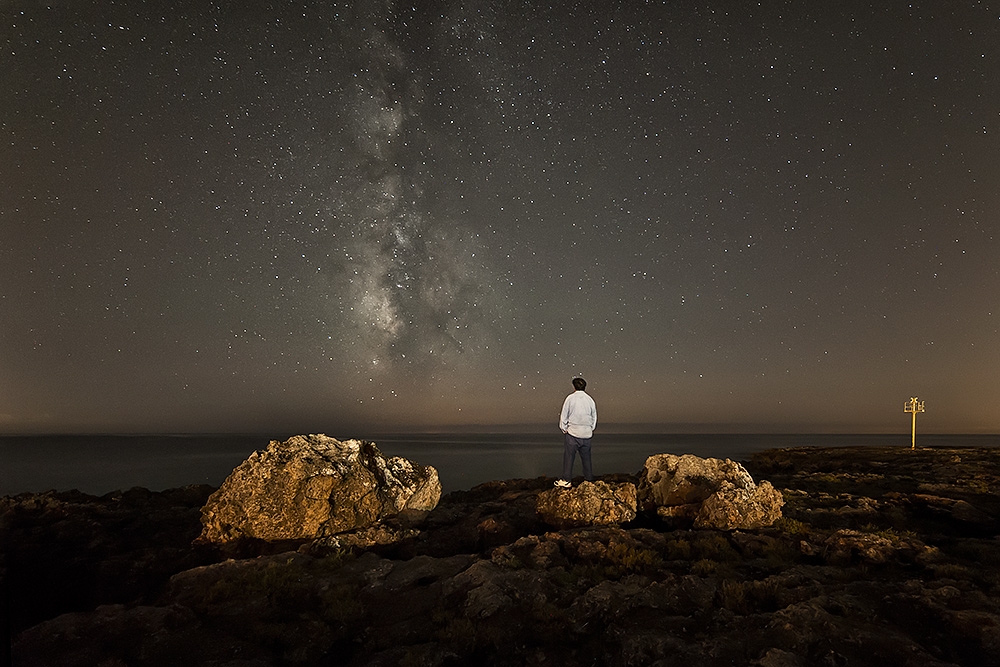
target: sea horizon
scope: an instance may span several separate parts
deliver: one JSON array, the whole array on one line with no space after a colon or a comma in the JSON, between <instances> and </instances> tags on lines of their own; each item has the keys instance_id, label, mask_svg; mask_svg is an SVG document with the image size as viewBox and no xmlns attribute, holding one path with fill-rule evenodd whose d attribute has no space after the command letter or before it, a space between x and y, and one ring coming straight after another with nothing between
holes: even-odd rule
<instances>
[{"instance_id":1,"label":"sea horizon","mask_svg":"<svg viewBox=\"0 0 1000 667\"><path fill-rule=\"evenodd\" d=\"M139 486L155 491L195 484L220 485L234 468L255 451L265 449L272 440L282 441L293 435L246 433L94 433L86 434L50 434L0 435L0 496L75 489L96 496ZM351 437L375 442L385 456L400 456L437 469L444 493L467 489L487 481L559 475L563 442L560 432L552 430L529 432L370 432ZM747 461L757 451L804 446L827 447L873 446L910 447L911 433L656 433L599 431L594 438L594 469L596 475L639 472L647 457L660 452ZM1000 433L917 433L917 447L1000 447ZM350 439L336 433L326 433L339 439Z\"/></svg>"}]
</instances>

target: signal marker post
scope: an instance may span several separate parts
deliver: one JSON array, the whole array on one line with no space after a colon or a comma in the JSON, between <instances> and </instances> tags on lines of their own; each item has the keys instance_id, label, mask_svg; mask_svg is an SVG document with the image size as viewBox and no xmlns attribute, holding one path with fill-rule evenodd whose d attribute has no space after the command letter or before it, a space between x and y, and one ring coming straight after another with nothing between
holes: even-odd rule
<instances>
[{"instance_id":1,"label":"signal marker post","mask_svg":"<svg viewBox=\"0 0 1000 667\"><path fill-rule=\"evenodd\" d=\"M904 413L912 413L911 442L911 449L915 449L915 432L916 416L918 412L921 413L925 412L924 403L923 401L918 401L917 397L911 397L910 401L904 404Z\"/></svg>"}]
</instances>

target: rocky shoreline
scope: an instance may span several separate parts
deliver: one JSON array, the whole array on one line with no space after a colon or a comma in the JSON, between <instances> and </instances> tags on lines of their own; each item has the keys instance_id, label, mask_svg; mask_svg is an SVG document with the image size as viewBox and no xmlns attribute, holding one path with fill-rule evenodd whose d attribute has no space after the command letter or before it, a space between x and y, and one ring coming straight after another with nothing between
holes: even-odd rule
<instances>
[{"instance_id":1,"label":"rocky shoreline","mask_svg":"<svg viewBox=\"0 0 1000 667\"><path fill-rule=\"evenodd\" d=\"M242 667L273 665L754 665L773 667L882 664L919 666L1000 665L1000 451L991 449L899 448L782 449L760 452L743 464L755 480L768 480L784 497L783 517L768 528L729 530L689 527L647 510L624 524L552 529L537 513L538 496L552 488L552 479L498 481L444 496L433 510L387 518L365 540L294 540L199 544L202 508L215 489L196 486L159 492L136 489L96 497L75 492L22 495L0 499L0 513L13 665L195 665ZM640 484L635 475L619 474L599 478L609 484Z\"/></svg>"}]
</instances>

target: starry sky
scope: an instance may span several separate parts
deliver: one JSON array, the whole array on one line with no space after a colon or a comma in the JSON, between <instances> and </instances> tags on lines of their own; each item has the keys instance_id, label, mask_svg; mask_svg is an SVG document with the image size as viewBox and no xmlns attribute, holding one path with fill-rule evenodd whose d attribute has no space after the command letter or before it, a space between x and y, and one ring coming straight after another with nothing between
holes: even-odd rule
<instances>
[{"instance_id":1,"label":"starry sky","mask_svg":"<svg viewBox=\"0 0 1000 667\"><path fill-rule=\"evenodd\" d=\"M508 0L403 2L87 1L3 0L0 7L0 425L2 433L284 431L296 433L552 427L574 374L586 377L605 429L682 431L910 432L903 404L914 395L927 403L919 428L934 432L1000 432L1000 6L986 1L534 2Z\"/></svg>"}]
</instances>

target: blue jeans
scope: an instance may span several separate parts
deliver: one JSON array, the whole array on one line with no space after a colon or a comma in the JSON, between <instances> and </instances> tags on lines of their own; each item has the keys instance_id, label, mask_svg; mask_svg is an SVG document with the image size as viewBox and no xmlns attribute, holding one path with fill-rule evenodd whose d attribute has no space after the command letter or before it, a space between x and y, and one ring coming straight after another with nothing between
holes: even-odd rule
<instances>
[{"instance_id":1,"label":"blue jeans","mask_svg":"<svg viewBox=\"0 0 1000 667\"><path fill-rule=\"evenodd\" d=\"M591 450L591 438L578 438L566 432L564 440L563 474L562 479L568 481L572 481L572 472L574 465L577 452L579 452L582 465L584 478L588 481L593 481Z\"/></svg>"}]
</instances>

